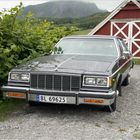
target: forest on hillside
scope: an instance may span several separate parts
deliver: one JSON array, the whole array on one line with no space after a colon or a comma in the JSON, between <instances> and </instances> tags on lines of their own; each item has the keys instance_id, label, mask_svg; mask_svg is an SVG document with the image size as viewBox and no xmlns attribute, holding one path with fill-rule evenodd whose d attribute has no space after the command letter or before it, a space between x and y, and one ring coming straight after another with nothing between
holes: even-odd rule
<instances>
[{"instance_id":1,"label":"forest on hillside","mask_svg":"<svg viewBox=\"0 0 140 140\"><path fill-rule=\"evenodd\" d=\"M62 19L58 18L47 18L48 21L52 22L58 26L68 26L66 27L71 26L75 26L81 29L81 30L94 28L94 27L107 17L110 13L108 12L104 12L106 13L97 13L93 15L85 17L77 18L60 18ZM41 18L39 19L43 19L45 18Z\"/></svg>"}]
</instances>

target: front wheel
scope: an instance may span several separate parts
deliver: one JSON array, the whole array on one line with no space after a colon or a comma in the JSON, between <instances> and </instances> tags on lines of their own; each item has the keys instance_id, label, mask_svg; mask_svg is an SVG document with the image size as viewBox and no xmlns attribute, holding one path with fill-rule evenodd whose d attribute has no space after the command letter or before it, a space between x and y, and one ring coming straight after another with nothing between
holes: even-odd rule
<instances>
[{"instance_id":1,"label":"front wheel","mask_svg":"<svg viewBox=\"0 0 140 140\"><path fill-rule=\"evenodd\" d=\"M122 96L122 88L120 82L117 87L118 93L119 91L119 96Z\"/></svg>"},{"instance_id":2,"label":"front wheel","mask_svg":"<svg viewBox=\"0 0 140 140\"><path fill-rule=\"evenodd\" d=\"M129 73L123 82L122 85L125 86L129 85L130 81L130 76Z\"/></svg>"}]
</instances>

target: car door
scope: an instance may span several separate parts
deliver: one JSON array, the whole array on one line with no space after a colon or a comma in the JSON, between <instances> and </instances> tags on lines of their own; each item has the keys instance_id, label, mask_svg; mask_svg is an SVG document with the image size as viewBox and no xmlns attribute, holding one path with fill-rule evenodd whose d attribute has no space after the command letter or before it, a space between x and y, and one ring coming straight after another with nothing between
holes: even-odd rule
<instances>
[{"instance_id":1,"label":"car door","mask_svg":"<svg viewBox=\"0 0 140 140\"><path fill-rule=\"evenodd\" d=\"M119 62L119 67L121 68L122 78L122 82L124 80L129 73L131 65L131 59L130 61L131 55L131 54L127 47L127 46L122 39L118 39L119 49L120 47L120 54L121 52L120 56L121 54Z\"/></svg>"}]
</instances>

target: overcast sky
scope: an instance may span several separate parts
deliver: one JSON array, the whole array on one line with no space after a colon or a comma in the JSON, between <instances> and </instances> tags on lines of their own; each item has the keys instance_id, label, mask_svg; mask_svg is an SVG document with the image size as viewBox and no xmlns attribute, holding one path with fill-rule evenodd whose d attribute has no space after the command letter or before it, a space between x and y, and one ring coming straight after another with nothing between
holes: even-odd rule
<instances>
[{"instance_id":1,"label":"overcast sky","mask_svg":"<svg viewBox=\"0 0 140 140\"><path fill-rule=\"evenodd\" d=\"M4 9L8 9L15 6L16 5L17 5L22 1L24 6L33 5L39 4L42 3L49 1L54 1L52 0L0 0L0 11L2 11ZM106 10L111 11L115 9L123 0L81 0L82 1L93 2L101 9L108 9ZM78 1L80 1L80 0L76 0ZM61 0L56 0L59 1ZM66 1L68 0L64 0ZM77 1L75 0L73 0L75 1Z\"/></svg>"}]
</instances>

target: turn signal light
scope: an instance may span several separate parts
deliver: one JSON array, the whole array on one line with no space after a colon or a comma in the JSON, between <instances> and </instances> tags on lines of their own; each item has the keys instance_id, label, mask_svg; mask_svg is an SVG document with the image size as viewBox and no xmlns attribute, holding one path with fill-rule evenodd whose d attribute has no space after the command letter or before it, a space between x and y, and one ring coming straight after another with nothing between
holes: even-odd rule
<instances>
[{"instance_id":1,"label":"turn signal light","mask_svg":"<svg viewBox=\"0 0 140 140\"><path fill-rule=\"evenodd\" d=\"M100 100L92 99L84 99L84 102L89 103L99 103L100 104L104 103L104 100Z\"/></svg>"},{"instance_id":2,"label":"turn signal light","mask_svg":"<svg viewBox=\"0 0 140 140\"><path fill-rule=\"evenodd\" d=\"M9 92L5 95L8 97L23 98L27 97L26 96L26 94L24 93L11 92Z\"/></svg>"}]
</instances>

